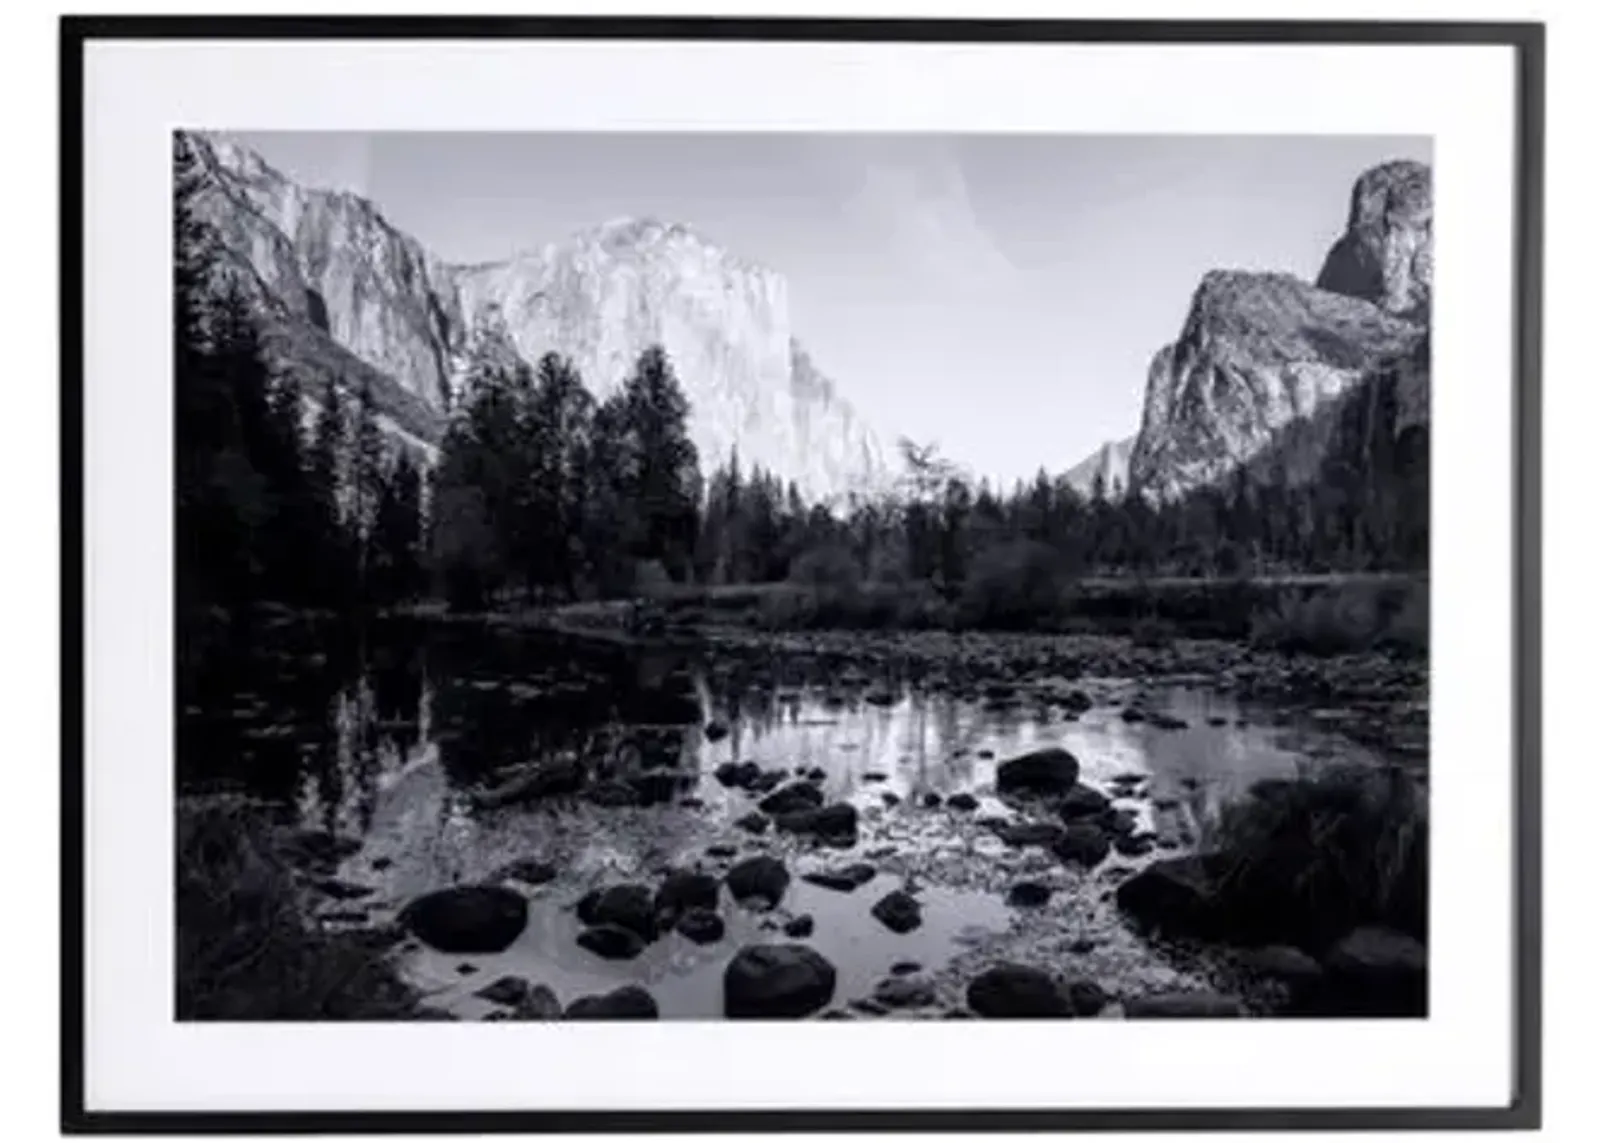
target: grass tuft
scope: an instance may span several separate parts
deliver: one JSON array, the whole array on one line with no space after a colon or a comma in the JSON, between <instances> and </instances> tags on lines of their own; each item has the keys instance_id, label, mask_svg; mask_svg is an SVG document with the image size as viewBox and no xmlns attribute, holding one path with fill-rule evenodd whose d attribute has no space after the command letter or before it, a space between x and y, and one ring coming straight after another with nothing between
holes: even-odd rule
<instances>
[{"instance_id":1,"label":"grass tuft","mask_svg":"<svg viewBox=\"0 0 1600 1143\"><path fill-rule=\"evenodd\" d=\"M1248 797L1224 808L1208 839L1208 848L1228 856L1218 884L1225 899L1244 903L1327 942L1360 925L1384 925L1426 940L1426 915L1429 823L1427 792L1421 780L1399 766L1378 767L1350 764L1329 767L1297 780L1260 783Z\"/></svg>"},{"instance_id":2,"label":"grass tuft","mask_svg":"<svg viewBox=\"0 0 1600 1143\"><path fill-rule=\"evenodd\" d=\"M417 994L397 978L385 955L391 936L381 933L325 933L312 928L300 911L294 870L283 860L280 832L271 824L267 807L239 796L180 800L176 824L176 1015L179 1020L372 1020L422 1017Z\"/></svg>"}]
</instances>

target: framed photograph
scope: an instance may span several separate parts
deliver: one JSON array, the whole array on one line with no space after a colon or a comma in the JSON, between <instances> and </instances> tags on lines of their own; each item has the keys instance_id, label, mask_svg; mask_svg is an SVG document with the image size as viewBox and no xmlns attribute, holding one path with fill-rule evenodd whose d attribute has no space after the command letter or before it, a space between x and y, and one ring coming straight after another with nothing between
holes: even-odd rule
<instances>
[{"instance_id":1,"label":"framed photograph","mask_svg":"<svg viewBox=\"0 0 1600 1143\"><path fill-rule=\"evenodd\" d=\"M64 1127L72 1132L1533 1127L1539 1122L1538 396L1543 40L1542 25L636 19L67 18L62 25Z\"/></svg>"}]
</instances>

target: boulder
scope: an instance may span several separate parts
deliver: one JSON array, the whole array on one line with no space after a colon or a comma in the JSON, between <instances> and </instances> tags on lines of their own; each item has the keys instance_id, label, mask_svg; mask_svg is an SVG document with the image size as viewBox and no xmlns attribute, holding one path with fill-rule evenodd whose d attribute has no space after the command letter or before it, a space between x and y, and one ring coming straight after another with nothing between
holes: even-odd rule
<instances>
[{"instance_id":1,"label":"boulder","mask_svg":"<svg viewBox=\"0 0 1600 1143\"><path fill-rule=\"evenodd\" d=\"M730 732L726 724L713 720L706 725L704 732L706 740L714 743L727 738Z\"/></svg>"},{"instance_id":2,"label":"boulder","mask_svg":"<svg viewBox=\"0 0 1600 1143\"><path fill-rule=\"evenodd\" d=\"M659 1020L658 1006L649 992L638 985L628 985L605 994L584 996L574 1001L567 1009L564 1015L567 1020Z\"/></svg>"},{"instance_id":3,"label":"boulder","mask_svg":"<svg viewBox=\"0 0 1600 1143\"><path fill-rule=\"evenodd\" d=\"M753 811L735 820L733 824L737 827L753 834L761 834L765 832L771 823L771 819L758 811Z\"/></svg>"},{"instance_id":4,"label":"boulder","mask_svg":"<svg viewBox=\"0 0 1600 1143\"><path fill-rule=\"evenodd\" d=\"M858 814L854 806L847 803L838 803L821 808L798 813L782 815L775 819L777 827L786 832L804 834L817 837L828 842L835 842L846 846L855 844L858 834Z\"/></svg>"},{"instance_id":5,"label":"boulder","mask_svg":"<svg viewBox=\"0 0 1600 1143\"><path fill-rule=\"evenodd\" d=\"M917 975L894 975L879 981L872 994L874 1000L890 1009L921 1008L932 1006L937 1000L933 984L925 978Z\"/></svg>"},{"instance_id":6,"label":"boulder","mask_svg":"<svg viewBox=\"0 0 1600 1143\"><path fill-rule=\"evenodd\" d=\"M1006 901L1008 905L1020 907L1041 907L1049 901L1053 891L1051 887L1043 883L1035 881L1020 881L1013 884L1007 892Z\"/></svg>"},{"instance_id":7,"label":"boulder","mask_svg":"<svg viewBox=\"0 0 1600 1143\"><path fill-rule=\"evenodd\" d=\"M626 884L603 889L591 908L589 923L596 925L613 925L632 932L645 942L653 941L657 935L655 896L647 885Z\"/></svg>"},{"instance_id":8,"label":"boulder","mask_svg":"<svg viewBox=\"0 0 1600 1143\"><path fill-rule=\"evenodd\" d=\"M1096 981L1080 978L1067 981L1064 988L1069 1003L1075 1015L1085 1017L1097 1016L1109 1004L1109 998L1104 990Z\"/></svg>"},{"instance_id":9,"label":"boulder","mask_svg":"<svg viewBox=\"0 0 1600 1143\"><path fill-rule=\"evenodd\" d=\"M516 1006L513 1012L515 1019L533 1021L547 1021L560 1019L562 1014L561 1005L555 993L548 986L541 984L533 986Z\"/></svg>"},{"instance_id":10,"label":"boulder","mask_svg":"<svg viewBox=\"0 0 1600 1143\"><path fill-rule=\"evenodd\" d=\"M1121 835L1116 837L1113 843L1114 848L1118 854L1127 857L1139 857L1147 855L1155 848L1156 840L1154 836L1147 834Z\"/></svg>"},{"instance_id":11,"label":"boulder","mask_svg":"<svg viewBox=\"0 0 1600 1143\"><path fill-rule=\"evenodd\" d=\"M692 942L703 945L718 942L725 934L725 923L717 913L709 909L701 908L691 908L677 919L676 931Z\"/></svg>"},{"instance_id":12,"label":"boulder","mask_svg":"<svg viewBox=\"0 0 1600 1143\"><path fill-rule=\"evenodd\" d=\"M995 833L1006 845L1019 848L1029 846L1053 846L1062 838L1065 832L1063 828L1055 823L1038 821L1023 821L1021 822L1002 822L994 827Z\"/></svg>"},{"instance_id":13,"label":"boulder","mask_svg":"<svg viewBox=\"0 0 1600 1143\"><path fill-rule=\"evenodd\" d=\"M553 863L537 858L527 858L509 863L501 868L492 876L491 880L514 880L530 886L539 886L554 880L558 875L558 869Z\"/></svg>"},{"instance_id":14,"label":"boulder","mask_svg":"<svg viewBox=\"0 0 1600 1143\"><path fill-rule=\"evenodd\" d=\"M967 1007L979 1016L989 1018L1065 1018L1074 1014L1069 998L1050 975L1036 968L1003 962L985 970L970 982L967 991Z\"/></svg>"},{"instance_id":15,"label":"boulder","mask_svg":"<svg viewBox=\"0 0 1600 1143\"><path fill-rule=\"evenodd\" d=\"M761 776L762 772L760 766L753 762L725 762L716 767L713 775L721 785L730 788L750 788Z\"/></svg>"},{"instance_id":16,"label":"boulder","mask_svg":"<svg viewBox=\"0 0 1600 1143\"><path fill-rule=\"evenodd\" d=\"M945 804L951 809L964 812L968 812L976 810L979 804L977 798L970 793L960 792L949 797Z\"/></svg>"},{"instance_id":17,"label":"boulder","mask_svg":"<svg viewBox=\"0 0 1600 1143\"><path fill-rule=\"evenodd\" d=\"M1323 1012L1330 1014L1381 1017L1423 1017L1428 1011L1428 971L1426 947L1410 936L1386 928L1362 927L1349 933L1330 948L1322 960L1326 975L1315 1001Z\"/></svg>"},{"instance_id":18,"label":"boulder","mask_svg":"<svg viewBox=\"0 0 1600 1143\"><path fill-rule=\"evenodd\" d=\"M497 979L490 984L474 992L475 997L508 1007L516 1007L527 999L531 990L529 982L521 977L505 976Z\"/></svg>"},{"instance_id":19,"label":"boulder","mask_svg":"<svg viewBox=\"0 0 1600 1143\"><path fill-rule=\"evenodd\" d=\"M1060 794L1070 790L1078 781L1079 765L1072 753L1060 748L1047 748L1030 752L1001 762L996 771L996 787L1002 793Z\"/></svg>"},{"instance_id":20,"label":"boulder","mask_svg":"<svg viewBox=\"0 0 1600 1143\"><path fill-rule=\"evenodd\" d=\"M1111 800L1102 792L1092 787L1079 783L1067 790L1059 805L1059 812L1063 820L1070 822L1075 820L1100 817L1111 809Z\"/></svg>"},{"instance_id":21,"label":"boulder","mask_svg":"<svg viewBox=\"0 0 1600 1143\"><path fill-rule=\"evenodd\" d=\"M1220 936L1222 917L1219 901L1220 860L1212 855L1192 855L1154 862L1119 886L1115 894L1119 907L1143 928L1161 931L1168 936L1188 936L1210 939Z\"/></svg>"},{"instance_id":22,"label":"boulder","mask_svg":"<svg viewBox=\"0 0 1600 1143\"><path fill-rule=\"evenodd\" d=\"M731 1019L801 1018L826 1007L832 999L836 984L836 970L830 962L813 948L799 944L747 946L740 951L728 965L724 975L724 1014Z\"/></svg>"},{"instance_id":23,"label":"boulder","mask_svg":"<svg viewBox=\"0 0 1600 1143\"><path fill-rule=\"evenodd\" d=\"M1135 997L1124 1002L1125 1017L1132 1019L1167 1018L1234 1018L1246 1015L1244 1008L1237 998L1210 992L1176 992Z\"/></svg>"},{"instance_id":24,"label":"boulder","mask_svg":"<svg viewBox=\"0 0 1600 1143\"><path fill-rule=\"evenodd\" d=\"M612 924L602 924L586 928L578 934L577 944L598 956L608 960L630 960L636 958L645 949L645 942L638 934L628 929Z\"/></svg>"},{"instance_id":25,"label":"boulder","mask_svg":"<svg viewBox=\"0 0 1600 1143\"><path fill-rule=\"evenodd\" d=\"M501 952L515 941L527 925L527 900L512 890L494 886L478 885L451 888L424 895L410 902L400 913L398 922L431 947L448 953L481 954Z\"/></svg>"},{"instance_id":26,"label":"boulder","mask_svg":"<svg viewBox=\"0 0 1600 1143\"><path fill-rule=\"evenodd\" d=\"M791 919L785 924L783 930L787 936L797 938L803 938L811 935L815 928L814 918L809 914L802 914Z\"/></svg>"},{"instance_id":27,"label":"boulder","mask_svg":"<svg viewBox=\"0 0 1600 1143\"><path fill-rule=\"evenodd\" d=\"M812 783L803 780L790 783L769 794L758 803L760 809L765 813L776 816L802 813L820 807L824 801L822 792Z\"/></svg>"},{"instance_id":28,"label":"boulder","mask_svg":"<svg viewBox=\"0 0 1600 1143\"><path fill-rule=\"evenodd\" d=\"M655 912L664 924L670 925L681 914L696 908L715 911L719 902L720 886L718 879L710 874L698 871L674 870L668 874L656 892L654 902Z\"/></svg>"},{"instance_id":29,"label":"boulder","mask_svg":"<svg viewBox=\"0 0 1600 1143\"><path fill-rule=\"evenodd\" d=\"M644 803L635 787L628 782L612 781L595 784L586 790L584 796L592 804L611 808L636 806Z\"/></svg>"},{"instance_id":30,"label":"boulder","mask_svg":"<svg viewBox=\"0 0 1600 1143\"><path fill-rule=\"evenodd\" d=\"M1319 978L1323 973L1323 968L1315 959L1301 949L1286 945L1270 945L1243 951L1239 956L1239 962L1242 968L1257 976L1298 984Z\"/></svg>"},{"instance_id":31,"label":"boulder","mask_svg":"<svg viewBox=\"0 0 1600 1143\"><path fill-rule=\"evenodd\" d=\"M1067 826L1058 840L1051 846L1052 850L1063 863L1093 868L1101 863L1110 853L1110 842L1105 832L1097 825L1079 821Z\"/></svg>"},{"instance_id":32,"label":"boulder","mask_svg":"<svg viewBox=\"0 0 1600 1143\"><path fill-rule=\"evenodd\" d=\"M725 881L732 896L741 903L760 901L771 907L781 901L790 881L789 871L782 860L762 854L740 862L728 871Z\"/></svg>"},{"instance_id":33,"label":"boulder","mask_svg":"<svg viewBox=\"0 0 1600 1143\"><path fill-rule=\"evenodd\" d=\"M872 880L876 873L873 866L863 863L858 863L838 868L811 872L802 875L802 880L830 889L843 892L850 892Z\"/></svg>"},{"instance_id":34,"label":"boulder","mask_svg":"<svg viewBox=\"0 0 1600 1143\"><path fill-rule=\"evenodd\" d=\"M872 916L890 930L902 934L918 928L922 924L921 906L910 894L902 890L896 890L881 898L871 909Z\"/></svg>"}]
</instances>

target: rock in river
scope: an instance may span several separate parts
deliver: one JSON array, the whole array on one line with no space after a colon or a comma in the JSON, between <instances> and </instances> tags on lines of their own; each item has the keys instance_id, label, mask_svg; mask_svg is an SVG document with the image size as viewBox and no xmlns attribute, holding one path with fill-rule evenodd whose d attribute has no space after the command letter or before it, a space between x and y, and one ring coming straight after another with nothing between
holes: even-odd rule
<instances>
[{"instance_id":1,"label":"rock in river","mask_svg":"<svg viewBox=\"0 0 1600 1143\"><path fill-rule=\"evenodd\" d=\"M1064 986L1069 1003L1077 1016L1091 1017L1100 1013L1107 1005L1109 998L1099 984L1091 980L1079 978L1068 981Z\"/></svg>"},{"instance_id":2,"label":"rock in river","mask_svg":"<svg viewBox=\"0 0 1600 1143\"><path fill-rule=\"evenodd\" d=\"M789 920L784 926L785 935L796 938L803 938L811 935L815 928L815 920L811 914L803 914Z\"/></svg>"},{"instance_id":3,"label":"rock in river","mask_svg":"<svg viewBox=\"0 0 1600 1143\"><path fill-rule=\"evenodd\" d=\"M742 903L757 901L763 902L769 907L774 906L783 898L791 876L782 860L764 855L750 858L734 866L727 874L725 880L730 892L736 900Z\"/></svg>"},{"instance_id":4,"label":"rock in river","mask_svg":"<svg viewBox=\"0 0 1600 1143\"><path fill-rule=\"evenodd\" d=\"M878 982L873 993L873 999L888 1008L895 1009L929 1007L937 1001L933 984L924 977L916 975L899 975L886 978Z\"/></svg>"},{"instance_id":5,"label":"rock in river","mask_svg":"<svg viewBox=\"0 0 1600 1143\"><path fill-rule=\"evenodd\" d=\"M977 809L979 803L976 797L969 793L961 792L948 797L945 804L950 808L958 811L969 812Z\"/></svg>"},{"instance_id":6,"label":"rock in river","mask_svg":"<svg viewBox=\"0 0 1600 1143\"><path fill-rule=\"evenodd\" d=\"M613 924L603 924L584 929L577 937L578 945L607 960L630 960L636 958L644 949L645 943L635 932Z\"/></svg>"},{"instance_id":7,"label":"rock in river","mask_svg":"<svg viewBox=\"0 0 1600 1143\"><path fill-rule=\"evenodd\" d=\"M664 924L670 925L681 914L696 908L715 911L719 902L720 885L718 879L710 874L692 870L674 870L668 874L656 892L654 902L655 912Z\"/></svg>"},{"instance_id":8,"label":"rock in river","mask_svg":"<svg viewBox=\"0 0 1600 1143\"><path fill-rule=\"evenodd\" d=\"M1050 975L1036 968L1003 962L986 970L970 982L967 992L967 1006L980 1016L991 1018L1056 1018L1071 1017L1074 1013L1068 996Z\"/></svg>"},{"instance_id":9,"label":"rock in river","mask_svg":"<svg viewBox=\"0 0 1600 1143\"><path fill-rule=\"evenodd\" d=\"M735 826L753 834L762 834L768 829L771 819L758 811L752 811L733 821Z\"/></svg>"},{"instance_id":10,"label":"rock in river","mask_svg":"<svg viewBox=\"0 0 1600 1143\"><path fill-rule=\"evenodd\" d=\"M511 945L522 932L527 922L527 901L519 893L499 887L479 885L458 887L434 892L415 899L402 910L398 921L426 944L445 952L465 954L500 952Z\"/></svg>"},{"instance_id":11,"label":"rock in river","mask_svg":"<svg viewBox=\"0 0 1600 1143\"><path fill-rule=\"evenodd\" d=\"M558 869L553 863L539 858L527 858L509 863L497 870L492 879L497 880L508 879L517 881L530 886L539 886L554 880L558 874Z\"/></svg>"},{"instance_id":12,"label":"rock in river","mask_svg":"<svg viewBox=\"0 0 1600 1143\"><path fill-rule=\"evenodd\" d=\"M761 778L762 772L760 766L753 762L725 762L716 767L714 775L718 782L726 787L748 789Z\"/></svg>"},{"instance_id":13,"label":"rock in river","mask_svg":"<svg viewBox=\"0 0 1600 1143\"><path fill-rule=\"evenodd\" d=\"M1006 899L1007 904L1019 907L1039 907L1047 903L1052 895L1052 888L1044 883L1033 881L1020 881L1013 884L1008 891Z\"/></svg>"},{"instance_id":14,"label":"rock in river","mask_svg":"<svg viewBox=\"0 0 1600 1143\"><path fill-rule=\"evenodd\" d=\"M994 828L996 834L1006 845L1019 848L1033 845L1052 846L1062 838L1065 832L1062 827L1050 822L1028 821L998 823Z\"/></svg>"},{"instance_id":15,"label":"rock in river","mask_svg":"<svg viewBox=\"0 0 1600 1143\"><path fill-rule=\"evenodd\" d=\"M1061 793L1071 789L1078 781L1079 765L1072 753L1060 748L1047 748L1027 753L1000 763L996 772L996 786L1001 793L1037 793L1048 794Z\"/></svg>"},{"instance_id":16,"label":"rock in river","mask_svg":"<svg viewBox=\"0 0 1600 1143\"><path fill-rule=\"evenodd\" d=\"M1127 1000L1124 1005L1125 1016L1131 1019L1166 1018L1220 1018L1241 1017L1245 1015L1243 1007L1236 998L1209 992L1178 992L1137 997Z\"/></svg>"},{"instance_id":17,"label":"rock in river","mask_svg":"<svg viewBox=\"0 0 1600 1143\"><path fill-rule=\"evenodd\" d=\"M1079 783L1069 788L1059 805L1059 812L1064 821L1099 817L1111 809L1111 800L1102 792L1092 787Z\"/></svg>"},{"instance_id":18,"label":"rock in river","mask_svg":"<svg viewBox=\"0 0 1600 1143\"><path fill-rule=\"evenodd\" d=\"M854 806L847 803L837 803L817 809L779 816L775 820L778 828L786 832L810 835L831 843L846 847L854 845L858 835L858 814Z\"/></svg>"},{"instance_id":19,"label":"rock in river","mask_svg":"<svg viewBox=\"0 0 1600 1143\"><path fill-rule=\"evenodd\" d=\"M1065 863L1091 868L1100 864L1109 854L1111 846L1106 833L1097 825L1081 821L1072 823L1065 828L1062 835L1052 846L1053 852Z\"/></svg>"},{"instance_id":20,"label":"rock in river","mask_svg":"<svg viewBox=\"0 0 1600 1143\"><path fill-rule=\"evenodd\" d=\"M922 924L921 905L909 894L902 890L896 890L881 898L871 909L872 915L891 931L902 934L918 928Z\"/></svg>"},{"instance_id":21,"label":"rock in river","mask_svg":"<svg viewBox=\"0 0 1600 1143\"><path fill-rule=\"evenodd\" d=\"M828 960L809 946L797 944L747 946L738 953L726 969L724 977L724 1010L727 1017L736 1019L802 1018L826 1006L832 999L836 983L836 970Z\"/></svg>"},{"instance_id":22,"label":"rock in river","mask_svg":"<svg viewBox=\"0 0 1600 1143\"><path fill-rule=\"evenodd\" d=\"M818 808L823 804L823 794L814 783L804 781L795 781L769 794L759 802L759 808L764 812L771 815L795 814Z\"/></svg>"},{"instance_id":23,"label":"rock in river","mask_svg":"<svg viewBox=\"0 0 1600 1143\"><path fill-rule=\"evenodd\" d=\"M644 942L653 941L657 935L655 896L646 885L626 884L603 889L589 911L588 922L595 925L614 925L634 933Z\"/></svg>"},{"instance_id":24,"label":"rock in river","mask_svg":"<svg viewBox=\"0 0 1600 1143\"><path fill-rule=\"evenodd\" d=\"M684 913L677 921L676 930L687 939L697 944L710 944L721 940L725 933L725 924L718 914L708 909L694 908Z\"/></svg>"},{"instance_id":25,"label":"rock in river","mask_svg":"<svg viewBox=\"0 0 1600 1143\"><path fill-rule=\"evenodd\" d=\"M876 873L873 866L863 863L857 863L839 868L811 872L802 875L802 880L830 889L843 892L850 892L872 880Z\"/></svg>"},{"instance_id":26,"label":"rock in river","mask_svg":"<svg viewBox=\"0 0 1600 1143\"><path fill-rule=\"evenodd\" d=\"M565 1011L565 1020L654 1020L660 1018L656 1002L649 992L637 985L628 985L606 994L585 996L574 1001Z\"/></svg>"},{"instance_id":27,"label":"rock in river","mask_svg":"<svg viewBox=\"0 0 1600 1143\"><path fill-rule=\"evenodd\" d=\"M476 991L473 996L507 1007L515 1007L524 1002L530 994L530 986L527 980L514 976L505 976L497 979L490 984Z\"/></svg>"},{"instance_id":28,"label":"rock in river","mask_svg":"<svg viewBox=\"0 0 1600 1143\"><path fill-rule=\"evenodd\" d=\"M1333 945L1323 960L1326 973L1320 1000L1325 1010L1339 1014L1373 1016L1424 1016L1427 1012L1427 947L1403 933L1378 927L1357 928Z\"/></svg>"}]
</instances>

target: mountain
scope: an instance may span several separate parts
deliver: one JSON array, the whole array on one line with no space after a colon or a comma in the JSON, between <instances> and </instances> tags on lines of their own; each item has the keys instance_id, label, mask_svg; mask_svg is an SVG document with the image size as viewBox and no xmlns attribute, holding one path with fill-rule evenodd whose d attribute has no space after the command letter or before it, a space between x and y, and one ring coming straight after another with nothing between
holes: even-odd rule
<instances>
[{"instance_id":1,"label":"mountain","mask_svg":"<svg viewBox=\"0 0 1600 1143\"><path fill-rule=\"evenodd\" d=\"M1083 497L1092 497L1097 477L1107 499L1118 499L1127 491L1130 459L1136 438L1130 437L1122 440L1106 442L1087 457L1065 473L1065 480Z\"/></svg>"},{"instance_id":2,"label":"mountain","mask_svg":"<svg viewBox=\"0 0 1600 1143\"><path fill-rule=\"evenodd\" d=\"M796 339L790 319L788 284L777 272L741 260L686 227L648 219L617 219L561 242L496 263L457 269L457 293L466 314L497 311L521 354L530 361L551 350L571 358L594 391L602 398L621 385L645 345L662 344L687 392L693 409L691 431L706 469L737 451L744 466L759 465L797 482L808 494L824 497L877 485L885 469L882 451L874 433L839 396Z\"/></svg>"},{"instance_id":3,"label":"mountain","mask_svg":"<svg viewBox=\"0 0 1600 1143\"><path fill-rule=\"evenodd\" d=\"M1318 479L1332 436L1316 430L1320 409L1383 382L1395 413L1385 431L1394 437L1427 421L1429 373L1426 351L1431 288L1431 193L1426 166L1396 161L1365 172L1355 183L1345 231L1332 246L1315 286L1286 274L1225 270L1208 272L1195 291L1179 338L1157 352L1150 366L1141 425L1129 461L1130 484L1164 498L1224 479L1241 466L1259 473L1270 455L1274 472L1291 480Z\"/></svg>"},{"instance_id":4,"label":"mountain","mask_svg":"<svg viewBox=\"0 0 1600 1143\"><path fill-rule=\"evenodd\" d=\"M465 358L488 332L529 362L552 350L573 358L590 390L602 399L621 385L639 354L650 344L663 344L691 405L690 432L707 473L737 449L742 465L764 467L818 499L871 490L885 479L884 453L876 435L809 358L791 325L787 282L779 273L741 260L688 228L647 219L621 219L501 261L475 265L448 264L387 220L375 204L354 194L301 187L247 149L221 137L187 135L203 171L202 207L220 237L223 253L254 285L277 358L307 385L356 374L372 383L388 428L418 441L436 441L458 393Z\"/></svg>"}]
</instances>

